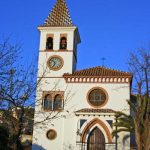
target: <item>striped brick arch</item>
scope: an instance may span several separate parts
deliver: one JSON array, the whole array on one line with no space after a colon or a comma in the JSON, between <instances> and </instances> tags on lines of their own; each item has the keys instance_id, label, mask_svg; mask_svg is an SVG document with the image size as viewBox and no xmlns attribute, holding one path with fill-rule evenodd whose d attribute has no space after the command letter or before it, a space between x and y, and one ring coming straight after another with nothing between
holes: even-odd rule
<instances>
[{"instance_id":1,"label":"striped brick arch","mask_svg":"<svg viewBox=\"0 0 150 150\"><path fill-rule=\"evenodd\" d=\"M94 132L92 133L97 134L96 131L99 132L99 135L97 136L101 135L102 139L100 140L104 141L104 140L102 136L104 136L102 132L99 128L98 126L101 126L103 129L106 135L107 139L107 141L105 138L105 142L108 141L108 143L112 143L112 136L108 128L105 124L104 122L99 119L97 119L97 118L93 120L88 123L84 128L82 132L81 139L80 139L82 143L86 143L90 140L92 140L88 138L87 140L88 133L90 136L89 131L89 130L93 128L95 125L96 127L90 132Z\"/></svg>"}]
</instances>

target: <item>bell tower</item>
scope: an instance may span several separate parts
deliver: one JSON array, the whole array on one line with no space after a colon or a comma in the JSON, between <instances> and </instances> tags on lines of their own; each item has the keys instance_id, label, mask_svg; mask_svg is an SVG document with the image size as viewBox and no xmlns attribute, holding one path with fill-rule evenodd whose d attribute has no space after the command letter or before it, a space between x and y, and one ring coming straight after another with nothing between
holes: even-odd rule
<instances>
[{"instance_id":1,"label":"bell tower","mask_svg":"<svg viewBox=\"0 0 150 150\"><path fill-rule=\"evenodd\" d=\"M57 0L57 1L49 15L46 20L44 24L38 27L38 29L40 32L40 37L39 58L39 65L38 70L39 68L39 76L44 73L43 72L47 71L46 72L45 76L50 77L59 77L63 75L65 73L72 73L76 70L77 56L77 46L80 42L80 36L77 27L73 25L69 12L67 5L65 0Z\"/></svg>"}]
</instances>

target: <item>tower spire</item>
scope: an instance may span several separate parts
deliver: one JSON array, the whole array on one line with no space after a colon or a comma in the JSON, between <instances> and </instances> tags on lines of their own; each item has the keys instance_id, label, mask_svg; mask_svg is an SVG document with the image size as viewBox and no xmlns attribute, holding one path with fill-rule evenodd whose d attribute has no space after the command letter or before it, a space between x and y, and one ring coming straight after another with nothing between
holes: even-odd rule
<instances>
[{"instance_id":1,"label":"tower spire","mask_svg":"<svg viewBox=\"0 0 150 150\"><path fill-rule=\"evenodd\" d=\"M62 27L69 26L73 26L73 25L69 12L66 2L66 0L57 0L57 1L49 15L45 21L44 26L49 27Z\"/></svg>"}]
</instances>

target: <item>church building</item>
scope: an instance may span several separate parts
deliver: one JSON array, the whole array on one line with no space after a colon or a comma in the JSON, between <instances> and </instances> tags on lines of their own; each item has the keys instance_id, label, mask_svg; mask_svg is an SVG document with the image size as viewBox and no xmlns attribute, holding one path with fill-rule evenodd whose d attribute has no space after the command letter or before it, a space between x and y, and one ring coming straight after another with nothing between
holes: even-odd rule
<instances>
[{"instance_id":1,"label":"church building","mask_svg":"<svg viewBox=\"0 0 150 150\"><path fill-rule=\"evenodd\" d=\"M78 28L72 22L67 5L65 0L57 0L52 10L46 20L44 24L39 26L38 29L40 32L40 41L39 52L37 86L35 112L33 137L32 150L130 150L130 133L122 132L113 137L112 136L112 132L115 127L113 125L116 121L116 111L121 111L130 114L130 109L126 100L130 100L130 89L132 80L132 76L130 73L99 66L88 68L81 70L76 69L78 52L77 45L81 42Z\"/></svg>"}]
</instances>

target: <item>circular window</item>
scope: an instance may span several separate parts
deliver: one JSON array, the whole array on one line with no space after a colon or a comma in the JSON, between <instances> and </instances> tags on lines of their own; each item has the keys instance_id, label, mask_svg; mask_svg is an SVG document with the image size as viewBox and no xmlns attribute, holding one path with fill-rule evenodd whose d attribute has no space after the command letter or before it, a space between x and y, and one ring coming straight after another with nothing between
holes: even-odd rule
<instances>
[{"instance_id":1,"label":"circular window","mask_svg":"<svg viewBox=\"0 0 150 150\"><path fill-rule=\"evenodd\" d=\"M47 138L50 140L54 140L56 138L57 134L55 130L50 129L47 133Z\"/></svg>"},{"instance_id":2,"label":"circular window","mask_svg":"<svg viewBox=\"0 0 150 150\"><path fill-rule=\"evenodd\" d=\"M94 107L101 107L105 105L108 99L108 97L107 93L104 89L100 88L95 88L91 90L90 90L88 94L88 100L89 104L93 106Z\"/></svg>"}]
</instances>

